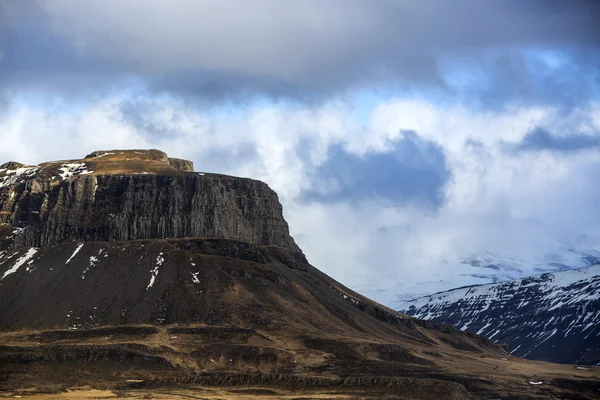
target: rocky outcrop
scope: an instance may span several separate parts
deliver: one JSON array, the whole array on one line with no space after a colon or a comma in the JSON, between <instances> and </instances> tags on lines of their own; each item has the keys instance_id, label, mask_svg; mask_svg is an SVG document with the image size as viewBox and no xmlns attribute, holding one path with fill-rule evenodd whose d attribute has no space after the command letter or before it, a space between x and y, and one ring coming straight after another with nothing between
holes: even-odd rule
<instances>
[{"instance_id":1,"label":"rocky outcrop","mask_svg":"<svg viewBox=\"0 0 600 400\"><path fill-rule=\"evenodd\" d=\"M18 162L10 161L0 165L0 169L16 169L24 167L24 165Z\"/></svg>"},{"instance_id":2,"label":"rocky outcrop","mask_svg":"<svg viewBox=\"0 0 600 400\"><path fill-rule=\"evenodd\" d=\"M168 158L169 164L172 167L180 171L187 172L194 172L194 167L193 162L190 161L177 158Z\"/></svg>"},{"instance_id":3,"label":"rocky outcrop","mask_svg":"<svg viewBox=\"0 0 600 400\"><path fill-rule=\"evenodd\" d=\"M89 154L85 158L86 160L99 158L119 154L126 155L126 159L131 160L131 157L137 158L141 158L145 161L153 161L165 164L179 171L188 172L194 172L194 166L192 161L176 158L169 158L166 153L159 150L151 149L153 150L129 150L123 151L111 150L95 151Z\"/></svg>"},{"instance_id":4,"label":"rocky outcrop","mask_svg":"<svg viewBox=\"0 0 600 400\"><path fill-rule=\"evenodd\" d=\"M154 149L146 150L139 149L137 150L105 150L95 151L87 155L84 159L92 159L96 158L105 157L109 155L121 154L134 155L141 155L144 160L148 161L152 160L161 162L169 165L168 158L166 153L162 151Z\"/></svg>"},{"instance_id":5,"label":"rocky outcrop","mask_svg":"<svg viewBox=\"0 0 600 400\"><path fill-rule=\"evenodd\" d=\"M15 181L16 173L7 177L12 180L0 188L0 248L47 247L71 241L103 241L197 237L229 238L260 245L275 245L297 252L301 252L289 233L288 226L282 215L282 207L275 192L264 183L259 181L222 175L186 172L174 174L95 174L93 170L83 169L84 173L67 177L61 181L38 172L37 167L29 167L30 173ZM150 155L153 161L165 162L178 171L188 171L194 167L191 162L167 157L163 152L153 151ZM110 159L107 152L94 152L86 158ZM98 161L95 167L102 168Z\"/></svg>"}]
</instances>

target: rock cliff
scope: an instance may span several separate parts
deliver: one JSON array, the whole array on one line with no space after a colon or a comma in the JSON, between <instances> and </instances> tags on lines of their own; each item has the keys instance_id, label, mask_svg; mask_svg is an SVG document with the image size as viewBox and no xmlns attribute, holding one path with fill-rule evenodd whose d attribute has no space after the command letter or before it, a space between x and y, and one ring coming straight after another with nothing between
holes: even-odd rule
<instances>
[{"instance_id":1,"label":"rock cliff","mask_svg":"<svg viewBox=\"0 0 600 400\"><path fill-rule=\"evenodd\" d=\"M61 161L28 167L14 162L5 164L0 169L0 248L47 247L67 242L80 241L90 242L101 241L198 237L228 238L260 245L275 245L297 252L301 252L290 235L277 195L264 182L222 175L192 172L193 164L189 161L167 157L165 153L155 150L133 150L129 151L105 151L92 153L82 160Z\"/></svg>"}]
</instances>

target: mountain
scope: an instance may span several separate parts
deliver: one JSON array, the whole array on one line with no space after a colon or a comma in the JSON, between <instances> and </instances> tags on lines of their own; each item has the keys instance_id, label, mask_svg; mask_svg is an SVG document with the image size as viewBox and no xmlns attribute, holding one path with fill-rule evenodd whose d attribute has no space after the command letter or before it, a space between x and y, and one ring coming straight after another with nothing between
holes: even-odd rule
<instances>
[{"instance_id":1,"label":"mountain","mask_svg":"<svg viewBox=\"0 0 600 400\"><path fill-rule=\"evenodd\" d=\"M94 152L82 160L54 162L32 167L11 163L0 166L0 189L7 188L0 193L1 209L0 223L4 223L6 238L4 246L10 248L47 247L67 242L80 241L86 242L119 240L172 238L209 236L240 240L261 245L277 245L295 252L301 252L288 233L288 226L284 219L277 195L262 182L219 175L189 172L194 167L191 162L169 158L163 153L155 150L147 152L136 151L122 152Z\"/></svg>"},{"instance_id":2,"label":"mountain","mask_svg":"<svg viewBox=\"0 0 600 400\"><path fill-rule=\"evenodd\" d=\"M600 264L588 268L543 274L513 281L494 284L466 287L439 293L408 302L402 308L409 314L419 318L450 324L460 329L485 336L497 343L506 343L512 355L525 358L563 363L600 365Z\"/></svg>"},{"instance_id":3,"label":"mountain","mask_svg":"<svg viewBox=\"0 0 600 400\"><path fill-rule=\"evenodd\" d=\"M470 254L460 258L442 260L436 265L428 265L429 276L427 280L419 279L423 274L419 274L415 279L405 273L388 276L382 283L375 285L355 285L353 289L395 309L400 309L406 302L436 293L460 287L511 281L546 272L557 272L588 267L594 265L600 264L600 251L572 246L561 243L554 243L546 245L547 250L528 257L521 257L504 253L488 252Z\"/></svg>"},{"instance_id":4,"label":"mountain","mask_svg":"<svg viewBox=\"0 0 600 400\"><path fill-rule=\"evenodd\" d=\"M297 397L298 391L311 398L358 397L429 399L469 399L479 397L535 396L544 393L594 398L600 374L594 369L579 371L567 366L537 363L510 357L505 349L478 335L463 332L443 324L416 319L387 308L351 290L311 266L290 235L276 193L261 181L193 171L192 162L170 158L159 150L97 151L82 159L44 163L33 167L11 162L0 167L0 390L11 397L54 392L59 399L68 389L70 398L95 397L94 393L72 394L76 390L102 389L99 397L121 396L138 398L146 391L165 398L230 398ZM528 382L544 381L543 388Z\"/></svg>"}]
</instances>

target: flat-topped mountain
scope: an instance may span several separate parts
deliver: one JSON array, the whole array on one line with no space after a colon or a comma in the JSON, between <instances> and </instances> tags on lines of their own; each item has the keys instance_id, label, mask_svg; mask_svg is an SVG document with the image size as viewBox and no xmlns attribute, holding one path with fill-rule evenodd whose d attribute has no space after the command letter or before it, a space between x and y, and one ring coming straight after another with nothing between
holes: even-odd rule
<instances>
[{"instance_id":1,"label":"flat-topped mountain","mask_svg":"<svg viewBox=\"0 0 600 400\"><path fill-rule=\"evenodd\" d=\"M193 172L193 162L172 158L157 150L140 150L118 151L95 151L83 159L44 163L37 166L27 166L14 162L0 165L0 248L46 247L74 241L82 242L147 239L198 237L230 238L260 245L276 245L297 252L301 252L289 234L288 226L282 215L282 209L275 192L262 182L222 175Z\"/></svg>"},{"instance_id":2,"label":"flat-topped mountain","mask_svg":"<svg viewBox=\"0 0 600 400\"><path fill-rule=\"evenodd\" d=\"M477 335L434 322L418 320L385 307L353 291L311 266L289 233L277 195L263 182L215 174L193 172L191 162L170 158L156 150L96 151L83 159L26 166L12 162L0 167L0 337L0 392L16 395L72 390L76 387L108 388L128 397L140 397L140 390L189 388L182 396L198 398L199 391L207 389L204 398L258 398L266 393L283 399L285 389L318 399L324 392L327 398L356 398L461 399L574 394L585 400L596 394L599 371L592 369L581 371L560 365L543 364L512 358L503 347ZM231 396L219 397L209 386L229 387ZM528 382L544 381L543 389Z\"/></svg>"}]
</instances>

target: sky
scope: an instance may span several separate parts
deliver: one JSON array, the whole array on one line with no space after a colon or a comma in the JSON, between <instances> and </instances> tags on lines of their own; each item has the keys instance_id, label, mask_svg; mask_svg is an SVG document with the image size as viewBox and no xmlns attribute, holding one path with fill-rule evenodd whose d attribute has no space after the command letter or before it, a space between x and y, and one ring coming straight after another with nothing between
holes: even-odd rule
<instances>
[{"instance_id":1,"label":"sky","mask_svg":"<svg viewBox=\"0 0 600 400\"><path fill-rule=\"evenodd\" d=\"M457 0L453 1L357 0L86 0L0 0L0 162L11 160L32 164L50 160L80 158L94 149L159 148L172 156L193 160L197 170L262 179L279 194L291 232L312 264L352 288L382 287L393 282L417 282L454 273L446 262L485 252L513 255L536 263L563 246L600 250L600 3L593 0Z\"/></svg>"}]
</instances>

